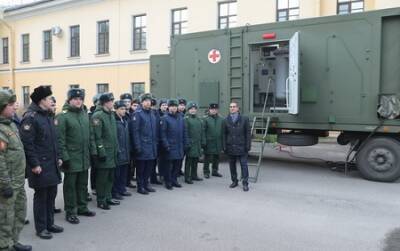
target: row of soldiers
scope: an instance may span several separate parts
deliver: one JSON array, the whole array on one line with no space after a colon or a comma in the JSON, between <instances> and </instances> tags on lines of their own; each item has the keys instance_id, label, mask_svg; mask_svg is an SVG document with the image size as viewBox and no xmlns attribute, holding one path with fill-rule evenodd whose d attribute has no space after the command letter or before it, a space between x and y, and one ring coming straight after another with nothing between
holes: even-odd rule
<instances>
[{"instance_id":1,"label":"row of soldiers","mask_svg":"<svg viewBox=\"0 0 400 251\"><path fill-rule=\"evenodd\" d=\"M95 217L95 212L88 209L88 169L92 167L92 185L96 190L98 208L108 210L114 205L119 205L122 197L132 195L125 189L130 182L133 165L136 170L137 192L146 195L156 190L149 183L158 184L156 168L158 162L158 173L163 179L165 187L170 190L181 187L178 178L186 155L184 181L189 184L201 180L196 171L200 156L205 153L204 178L210 178L209 166L212 162L212 176L223 177L218 171L219 157L221 150L228 154L232 181L231 188L238 187L238 179L236 171L236 160L240 161L242 172L243 190L248 191L248 179L247 156L251 146L249 121L247 117L240 115L238 105L234 102L230 104L230 115L224 120L218 113L218 104L210 104L207 116L203 119L197 114L198 108L196 103L183 100L160 100L158 109L156 109L156 100L149 93L141 96L139 100L134 100L130 94L121 95L121 100L114 102L113 93L104 93L95 99L95 105L89 112L84 105L85 91L81 89L72 89L68 91L66 103L58 115L54 116L53 109L52 90L46 86L38 86L31 95L32 102L22 119L19 132L11 121L15 113L15 95L8 91L0 91L0 195L0 203L8 206L0 208L0 212L6 215L4 222L0 222L0 251L11 247L15 250L31 250L31 246L19 244L18 238L26 213L26 198L24 189L25 167L30 187L35 190L33 204L36 233L41 239L51 239L53 233L63 232L63 228L54 224L54 203L57 193L57 186L62 180L60 169L64 174L63 191L66 216L67 221L74 224L79 224L79 216Z\"/></svg>"}]
</instances>

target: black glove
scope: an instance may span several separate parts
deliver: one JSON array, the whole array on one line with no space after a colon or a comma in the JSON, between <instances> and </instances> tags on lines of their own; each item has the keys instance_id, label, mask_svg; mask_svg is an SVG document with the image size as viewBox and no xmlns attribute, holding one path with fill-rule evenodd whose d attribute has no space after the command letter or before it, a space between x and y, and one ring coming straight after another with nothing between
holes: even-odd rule
<instances>
[{"instance_id":1,"label":"black glove","mask_svg":"<svg viewBox=\"0 0 400 251\"><path fill-rule=\"evenodd\" d=\"M102 157L98 157L98 160L101 162L105 162L107 159L107 157L105 156L100 156Z\"/></svg>"},{"instance_id":2,"label":"black glove","mask_svg":"<svg viewBox=\"0 0 400 251\"><path fill-rule=\"evenodd\" d=\"M10 187L6 187L1 190L1 194L3 198L8 199L12 197L13 195L13 189Z\"/></svg>"},{"instance_id":3,"label":"black glove","mask_svg":"<svg viewBox=\"0 0 400 251\"><path fill-rule=\"evenodd\" d=\"M67 161L63 161L62 168L62 169L66 170L70 169L70 162L68 159Z\"/></svg>"}]
</instances>

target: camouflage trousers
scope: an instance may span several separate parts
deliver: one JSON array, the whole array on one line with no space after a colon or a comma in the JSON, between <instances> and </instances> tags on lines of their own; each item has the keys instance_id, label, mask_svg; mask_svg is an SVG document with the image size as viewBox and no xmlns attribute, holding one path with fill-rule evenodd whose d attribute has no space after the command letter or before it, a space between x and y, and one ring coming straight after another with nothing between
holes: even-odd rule
<instances>
[{"instance_id":1,"label":"camouflage trousers","mask_svg":"<svg viewBox=\"0 0 400 251\"><path fill-rule=\"evenodd\" d=\"M14 189L14 193L12 197L8 199L6 199L0 196L0 250L7 250L13 246L14 244L18 242L20 233L23 228L26 215L26 195L24 187L20 187L22 188Z\"/></svg>"}]
</instances>

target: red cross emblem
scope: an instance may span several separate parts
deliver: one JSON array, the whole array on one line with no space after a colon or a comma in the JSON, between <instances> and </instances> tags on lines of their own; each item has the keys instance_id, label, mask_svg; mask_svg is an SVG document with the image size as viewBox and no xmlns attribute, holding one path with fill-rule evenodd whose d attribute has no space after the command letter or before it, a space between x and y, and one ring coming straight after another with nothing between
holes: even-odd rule
<instances>
[{"instance_id":1,"label":"red cross emblem","mask_svg":"<svg viewBox=\"0 0 400 251\"><path fill-rule=\"evenodd\" d=\"M221 59L221 55L220 51L216 49L213 49L209 51L208 55L208 59L210 63L214 64L218 63Z\"/></svg>"}]
</instances>

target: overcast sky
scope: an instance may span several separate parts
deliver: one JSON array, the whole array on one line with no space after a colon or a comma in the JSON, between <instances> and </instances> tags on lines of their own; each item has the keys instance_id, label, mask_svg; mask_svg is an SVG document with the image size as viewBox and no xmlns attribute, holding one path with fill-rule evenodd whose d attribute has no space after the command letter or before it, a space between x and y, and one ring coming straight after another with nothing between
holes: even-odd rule
<instances>
[{"instance_id":1,"label":"overcast sky","mask_svg":"<svg viewBox=\"0 0 400 251\"><path fill-rule=\"evenodd\" d=\"M34 2L39 0L0 0L0 6L9 6L22 4Z\"/></svg>"}]
</instances>

